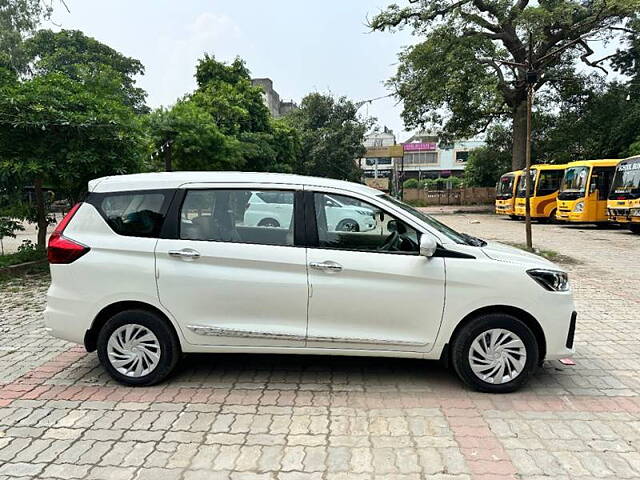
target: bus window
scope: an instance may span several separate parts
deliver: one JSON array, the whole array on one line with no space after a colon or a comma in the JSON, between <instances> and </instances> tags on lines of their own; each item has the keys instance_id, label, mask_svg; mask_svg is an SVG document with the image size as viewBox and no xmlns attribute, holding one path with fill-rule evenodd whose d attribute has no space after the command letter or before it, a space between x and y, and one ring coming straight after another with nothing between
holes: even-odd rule
<instances>
[{"instance_id":1,"label":"bus window","mask_svg":"<svg viewBox=\"0 0 640 480\"><path fill-rule=\"evenodd\" d=\"M606 200L608 197L609 191L615 171L615 167L594 167L591 178L590 193L592 193L596 190L598 190L598 200Z\"/></svg>"},{"instance_id":2,"label":"bus window","mask_svg":"<svg viewBox=\"0 0 640 480\"><path fill-rule=\"evenodd\" d=\"M538 183L536 193L537 196L541 196L548 195L552 194L558 190L564 174L564 170L542 170L540 173L540 177Z\"/></svg>"},{"instance_id":3,"label":"bus window","mask_svg":"<svg viewBox=\"0 0 640 480\"><path fill-rule=\"evenodd\" d=\"M627 199L640 198L640 162L633 162L625 164L619 166L615 175L612 186L610 199Z\"/></svg>"},{"instance_id":4,"label":"bus window","mask_svg":"<svg viewBox=\"0 0 640 480\"><path fill-rule=\"evenodd\" d=\"M513 175L505 175L500 178L497 187L497 199L507 199L513 197L513 187L515 179Z\"/></svg>"}]
</instances>

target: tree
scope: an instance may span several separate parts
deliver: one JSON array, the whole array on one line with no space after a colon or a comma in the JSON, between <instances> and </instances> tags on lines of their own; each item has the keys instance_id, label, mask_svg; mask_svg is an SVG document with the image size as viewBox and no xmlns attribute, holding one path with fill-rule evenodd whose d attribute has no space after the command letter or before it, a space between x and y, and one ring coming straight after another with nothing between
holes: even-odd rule
<instances>
[{"instance_id":1,"label":"tree","mask_svg":"<svg viewBox=\"0 0 640 480\"><path fill-rule=\"evenodd\" d=\"M51 7L41 0L0 0L0 70L4 69L16 75L26 72L29 61L29 56L25 49L24 38L35 31L42 19L50 17ZM0 74L0 84L2 79Z\"/></svg>"},{"instance_id":2,"label":"tree","mask_svg":"<svg viewBox=\"0 0 640 480\"><path fill-rule=\"evenodd\" d=\"M45 75L51 73L61 73L69 78L87 83L87 88L95 90L105 88L114 91L114 87L122 93L123 102L139 113L148 113L148 108L145 104L146 92L142 89L135 86L135 77L144 74L144 67L140 61L123 55L112 48L76 30L63 30L56 32L49 30L40 30L25 42L25 49L31 61L31 73L35 75Z\"/></svg>"},{"instance_id":3,"label":"tree","mask_svg":"<svg viewBox=\"0 0 640 480\"><path fill-rule=\"evenodd\" d=\"M170 109L159 109L150 114L146 120L146 128L150 135L150 144L153 151L168 141L170 141L172 168L178 170L236 170L244 164L243 159L240 154L238 140L221 132L209 113L192 101L188 100L180 100ZM155 162L153 169L161 169L165 166ZM155 160L165 162L162 157Z\"/></svg>"},{"instance_id":4,"label":"tree","mask_svg":"<svg viewBox=\"0 0 640 480\"><path fill-rule=\"evenodd\" d=\"M301 160L293 167L296 173L356 181L360 181L361 171L355 161L366 153L363 144L365 134L373 124L372 119L363 119L357 115L357 107L344 97L336 98L318 93L313 93L306 96L302 101L299 109L292 111L285 116L285 121L299 132L301 140Z\"/></svg>"},{"instance_id":5,"label":"tree","mask_svg":"<svg viewBox=\"0 0 640 480\"><path fill-rule=\"evenodd\" d=\"M102 91L90 91L84 84L59 73L50 73L0 89L0 174L18 180L23 185L35 185L36 209L34 215L38 228L38 246L44 247L48 220L45 204L44 187L54 187L66 198L77 199L89 179L107 175L139 171L140 157L137 122L133 110L122 103L119 94L109 95Z\"/></svg>"},{"instance_id":6,"label":"tree","mask_svg":"<svg viewBox=\"0 0 640 480\"><path fill-rule=\"evenodd\" d=\"M640 11L639 0L594 0L587 2L572 0L531 3L527 0L443 0L437 1L409 0L409 6L391 5L369 23L374 30L386 30L410 25L416 35L424 35L424 41L404 50L400 56L400 67L390 83L405 105L403 116L408 127L444 123L442 129L445 136L467 136L486 130L493 122L510 118L512 122L512 169L521 169L525 164L526 136L527 69L538 75L533 87L536 91L560 85L573 76L577 62L581 61L590 67L603 69L602 63L613 58L591 59L593 52L586 41L587 37L610 39L634 26L629 20ZM529 69L524 66L530 61Z\"/></svg>"},{"instance_id":7,"label":"tree","mask_svg":"<svg viewBox=\"0 0 640 480\"><path fill-rule=\"evenodd\" d=\"M490 128L487 135L487 141L486 145L472 150L466 163L464 173L464 182L466 186L473 187L490 187L495 186L499 178L505 173L511 170L511 154L510 150L511 138L511 129L502 125L497 125Z\"/></svg>"},{"instance_id":8,"label":"tree","mask_svg":"<svg viewBox=\"0 0 640 480\"><path fill-rule=\"evenodd\" d=\"M196 69L197 89L177 102L170 110L160 109L151 115L148 122L150 145L152 152L169 147L172 160L172 168L196 170L292 171L300 150L298 132L293 128L280 121L272 119L262 99L262 89L252 85L250 74L243 61L237 57L231 64L216 61L214 56L206 55L199 62ZM156 162L153 168L161 168Z\"/></svg>"}]
</instances>

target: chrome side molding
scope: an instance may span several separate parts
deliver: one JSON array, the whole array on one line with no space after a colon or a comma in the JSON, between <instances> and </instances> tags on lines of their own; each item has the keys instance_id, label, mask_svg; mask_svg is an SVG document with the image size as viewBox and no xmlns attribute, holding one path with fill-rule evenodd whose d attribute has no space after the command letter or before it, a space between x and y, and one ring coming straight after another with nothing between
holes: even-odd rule
<instances>
[{"instance_id":1,"label":"chrome side molding","mask_svg":"<svg viewBox=\"0 0 640 480\"><path fill-rule=\"evenodd\" d=\"M340 337L306 336L300 335L283 333L267 332L262 332L238 329L232 329L210 326L190 325L186 327L197 335L226 337L245 338L253 338L279 340L302 341L322 343L341 343L364 344L397 345L419 347L423 347L429 345L424 343L400 340L387 340L353 337Z\"/></svg>"}]
</instances>

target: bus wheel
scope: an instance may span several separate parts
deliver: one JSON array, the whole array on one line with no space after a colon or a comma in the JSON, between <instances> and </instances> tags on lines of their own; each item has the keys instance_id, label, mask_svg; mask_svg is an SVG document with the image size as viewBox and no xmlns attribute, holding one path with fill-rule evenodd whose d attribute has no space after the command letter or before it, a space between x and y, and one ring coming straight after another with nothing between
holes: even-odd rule
<instances>
[{"instance_id":1,"label":"bus wheel","mask_svg":"<svg viewBox=\"0 0 640 480\"><path fill-rule=\"evenodd\" d=\"M512 220L517 220L518 218L518 216L516 215L509 215L509 218Z\"/></svg>"},{"instance_id":2,"label":"bus wheel","mask_svg":"<svg viewBox=\"0 0 640 480\"><path fill-rule=\"evenodd\" d=\"M640 224L630 224L628 227L631 232L636 234L640 234Z\"/></svg>"}]
</instances>

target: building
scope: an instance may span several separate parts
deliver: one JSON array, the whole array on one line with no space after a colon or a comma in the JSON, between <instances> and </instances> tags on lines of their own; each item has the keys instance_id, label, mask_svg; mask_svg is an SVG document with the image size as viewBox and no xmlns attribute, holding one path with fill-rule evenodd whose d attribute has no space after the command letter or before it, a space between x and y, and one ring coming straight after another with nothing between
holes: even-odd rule
<instances>
[{"instance_id":1,"label":"building","mask_svg":"<svg viewBox=\"0 0 640 480\"><path fill-rule=\"evenodd\" d=\"M402 146L397 144L395 134L385 126L382 132L374 132L366 136L363 144L366 148L366 152L363 158L358 159L358 163L363 172L366 184L387 191L390 189L390 181L394 181L398 177L393 174L394 167L401 161L403 153Z\"/></svg>"},{"instance_id":2,"label":"building","mask_svg":"<svg viewBox=\"0 0 640 480\"><path fill-rule=\"evenodd\" d=\"M358 160L367 184L386 191L392 188L396 191L402 181L412 178L421 179L458 177L462 176L470 151L485 144L482 140L473 139L469 140L461 140L450 143L440 142L437 136L426 132L422 132L414 135L401 144L397 144L394 132L385 127L382 132L375 132L366 136L363 144L367 150L365 157Z\"/></svg>"},{"instance_id":3,"label":"building","mask_svg":"<svg viewBox=\"0 0 640 480\"><path fill-rule=\"evenodd\" d=\"M478 139L460 140L451 143L440 142L438 137L427 132L420 132L403 142L404 155L401 164L398 168L404 181L410 178L447 178L453 176L458 177L462 176L470 151L484 145L484 141Z\"/></svg>"},{"instance_id":4,"label":"building","mask_svg":"<svg viewBox=\"0 0 640 480\"><path fill-rule=\"evenodd\" d=\"M251 80L253 85L261 87L263 91L263 99L265 104L268 108L272 116L276 118L281 116L293 109L297 108L297 105L292 101L282 101L279 94L273 89L273 81L269 78L256 78Z\"/></svg>"}]
</instances>

